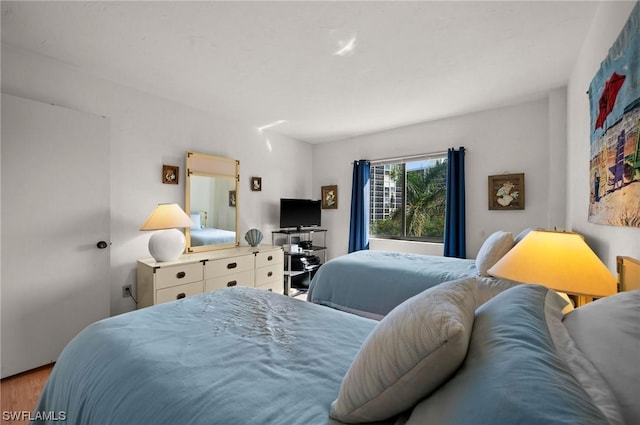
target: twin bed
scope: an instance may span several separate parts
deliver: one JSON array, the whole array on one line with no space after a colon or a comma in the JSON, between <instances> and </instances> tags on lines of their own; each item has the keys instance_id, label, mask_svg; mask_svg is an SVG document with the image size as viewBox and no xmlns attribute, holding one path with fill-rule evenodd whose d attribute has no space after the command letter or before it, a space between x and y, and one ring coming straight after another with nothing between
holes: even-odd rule
<instances>
[{"instance_id":1,"label":"twin bed","mask_svg":"<svg viewBox=\"0 0 640 425\"><path fill-rule=\"evenodd\" d=\"M386 313L365 311L370 305L349 305L342 309L360 310L360 315L251 288L228 288L112 317L89 326L64 348L44 389L35 412L35 424L47 423L45 412L65 411L66 424L188 424L339 424L344 423L417 424L487 424L510 423L611 424L640 423L640 411L634 400L640 389L640 376L635 357L640 350L640 290L625 292L585 305L563 316L564 301L545 287L479 277L472 263L457 269L443 261L447 282L418 291L414 297L408 292L393 296L398 303ZM322 285L313 284L310 296L326 293ZM355 280L367 279L364 270ZM408 255L408 264L419 260ZM364 316L380 316L380 322Z\"/></svg>"},{"instance_id":2,"label":"twin bed","mask_svg":"<svg viewBox=\"0 0 640 425\"><path fill-rule=\"evenodd\" d=\"M322 266L317 272L309 288L307 299L312 302L366 317L380 319L390 312L393 308L414 295L441 283L465 277L476 277L486 282L482 287L483 301L510 286L508 282L491 277L487 270L514 246L515 240L510 232L498 231L487 238L475 259L463 259L439 256L422 255L381 251L359 251L333 259ZM520 235L516 239L524 237Z\"/></svg>"},{"instance_id":3,"label":"twin bed","mask_svg":"<svg viewBox=\"0 0 640 425\"><path fill-rule=\"evenodd\" d=\"M190 240L191 246L198 246L230 244L236 244L236 233L233 231L211 227L207 227L208 213L205 211L199 211L197 212L191 212L191 218L194 224L189 230Z\"/></svg>"},{"instance_id":4,"label":"twin bed","mask_svg":"<svg viewBox=\"0 0 640 425\"><path fill-rule=\"evenodd\" d=\"M190 228L191 246L220 245L221 244L234 244L236 241L236 233L233 231L207 227L203 227L205 228L191 229Z\"/></svg>"},{"instance_id":5,"label":"twin bed","mask_svg":"<svg viewBox=\"0 0 640 425\"><path fill-rule=\"evenodd\" d=\"M360 251L333 259L325 264L317 271L307 294L307 299L312 302L362 316L380 320L394 308L412 296L441 283L465 277L476 277L484 282L482 290L486 299L511 286L510 282L479 274L475 260L380 251Z\"/></svg>"}]
</instances>

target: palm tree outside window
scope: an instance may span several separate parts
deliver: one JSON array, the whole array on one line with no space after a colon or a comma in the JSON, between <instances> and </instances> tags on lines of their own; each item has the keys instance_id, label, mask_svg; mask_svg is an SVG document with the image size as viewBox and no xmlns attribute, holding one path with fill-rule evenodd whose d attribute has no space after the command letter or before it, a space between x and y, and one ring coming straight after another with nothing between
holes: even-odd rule
<instances>
[{"instance_id":1,"label":"palm tree outside window","mask_svg":"<svg viewBox=\"0 0 640 425\"><path fill-rule=\"evenodd\" d=\"M371 161L370 188L370 237L436 242L443 242L445 217L447 160L446 153L376 163Z\"/></svg>"}]
</instances>

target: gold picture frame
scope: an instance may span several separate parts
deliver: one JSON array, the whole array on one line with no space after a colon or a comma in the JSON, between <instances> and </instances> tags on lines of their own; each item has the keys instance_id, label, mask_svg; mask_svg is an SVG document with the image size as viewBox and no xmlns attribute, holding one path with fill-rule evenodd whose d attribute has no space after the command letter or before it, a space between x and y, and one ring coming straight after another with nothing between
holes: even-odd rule
<instances>
[{"instance_id":1,"label":"gold picture frame","mask_svg":"<svg viewBox=\"0 0 640 425\"><path fill-rule=\"evenodd\" d=\"M177 185L179 181L179 167L170 165L163 165L162 172L162 184L173 184Z\"/></svg>"},{"instance_id":2,"label":"gold picture frame","mask_svg":"<svg viewBox=\"0 0 640 425\"><path fill-rule=\"evenodd\" d=\"M337 209L338 205L337 185L330 185L326 186L322 186L321 191L321 201L322 209Z\"/></svg>"},{"instance_id":3,"label":"gold picture frame","mask_svg":"<svg viewBox=\"0 0 640 425\"><path fill-rule=\"evenodd\" d=\"M488 176L488 204L489 210L525 210L525 177L523 172L517 174L507 174Z\"/></svg>"}]
</instances>

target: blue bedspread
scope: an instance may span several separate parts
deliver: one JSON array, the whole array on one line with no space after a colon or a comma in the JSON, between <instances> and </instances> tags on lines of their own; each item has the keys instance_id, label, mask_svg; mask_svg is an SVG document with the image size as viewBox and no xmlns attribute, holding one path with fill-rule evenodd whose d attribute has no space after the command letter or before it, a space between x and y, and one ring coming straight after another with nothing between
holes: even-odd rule
<instances>
[{"instance_id":1,"label":"blue bedspread","mask_svg":"<svg viewBox=\"0 0 640 425\"><path fill-rule=\"evenodd\" d=\"M478 276L474 259L461 259L446 257L379 251L358 251L353 253L330 260L319 269L312 280L307 297L309 301L367 317L379 319L405 300L439 283L469 276Z\"/></svg>"},{"instance_id":2,"label":"blue bedspread","mask_svg":"<svg viewBox=\"0 0 640 425\"><path fill-rule=\"evenodd\" d=\"M329 419L330 404L336 398L343 377L365 338L376 325L374 321L269 292L250 288L236 287L221 290L116 316L91 325L70 342L59 358L37 405L36 412L65 412L66 424L137 425L211 425L320 424L337 423Z\"/></svg>"},{"instance_id":3,"label":"blue bedspread","mask_svg":"<svg viewBox=\"0 0 640 425\"><path fill-rule=\"evenodd\" d=\"M194 229L190 229L191 245L194 246L214 245L223 244L232 244L236 242L236 233L232 231L214 228L204 227L206 228Z\"/></svg>"}]
</instances>

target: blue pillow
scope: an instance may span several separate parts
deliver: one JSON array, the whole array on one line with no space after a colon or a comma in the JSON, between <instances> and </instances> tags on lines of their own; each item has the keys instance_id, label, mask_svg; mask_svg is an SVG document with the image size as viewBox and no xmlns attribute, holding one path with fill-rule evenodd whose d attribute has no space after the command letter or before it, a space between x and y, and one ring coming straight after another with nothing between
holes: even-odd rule
<instances>
[{"instance_id":1,"label":"blue pillow","mask_svg":"<svg viewBox=\"0 0 640 425\"><path fill-rule=\"evenodd\" d=\"M568 365L556 350L550 334L544 308L560 311L566 304L558 295L542 286L526 284L507 289L478 308L466 359L456 374L437 391L415 406L406 425L441 424L517 424L521 425L558 424L604 425L608 422L572 373Z\"/></svg>"}]
</instances>

